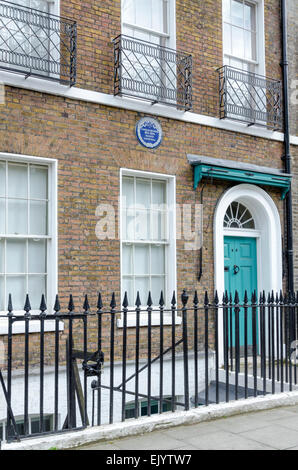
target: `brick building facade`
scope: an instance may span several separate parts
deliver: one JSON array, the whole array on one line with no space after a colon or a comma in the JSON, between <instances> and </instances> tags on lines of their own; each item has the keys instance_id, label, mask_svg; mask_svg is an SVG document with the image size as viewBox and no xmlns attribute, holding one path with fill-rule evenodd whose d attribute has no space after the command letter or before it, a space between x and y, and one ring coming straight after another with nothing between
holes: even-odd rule
<instances>
[{"instance_id":1,"label":"brick building facade","mask_svg":"<svg viewBox=\"0 0 298 470\"><path fill-rule=\"evenodd\" d=\"M25 67L20 64L22 38L13 30L3 46L4 51L15 48L15 55L2 52L0 78L5 86L5 101L0 107L0 150L3 209L6 219L3 223L4 236L1 247L5 256L1 281L1 309L5 310L8 293L12 292L15 309L21 309L24 296L29 291L33 310L38 309L40 295L46 292L49 305L53 305L55 295L58 290L63 308L67 308L68 294L73 293L76 306L81 304L84 293L88 293L93 307L99 289L107 305L114 290L119 305L126 289L129 293L130 306L134 304L137 289L141 292L142 302L146 303L145 293L151 288L157 305L161 288L169 304L173 289L180 293L185 287L191 295L196 289L202 301L205 289L210 292L239 289L277 291L286 285L283 248L285 243L284 200L290 177L284 174L282 116L279 108L281 68L280 0L208 0L201 2L194 0L121 1L112 1L56 0L50 4L45 0L19 0L20 8L29 7L77 21L77 37L72 37L70 75L76 73L76 84L71 87L59 81L52 70L43 70L44 62L35 61ZM169 214L167 235L145 236L141 231L126 238L120 224L130 215L118 208L121 193L128 198L133 193L133 206L155 200L173 209ZM237 285L229 276L236 265L227 252L242 236L248 241L248 249L254 251L249 268L254 272ZM187 207L191 209L193 223L195 206L202 204L202 248L184 249L192 239L176 236L175 231L187 218ZM155 150L142 145L136 135L136 125L144 117L154 118L161 127L163 136L161 144ZM191 99L192 109L178 109L170 94L161 100L163 88L177 95L179 71L185 102ZM114 228L115 236L105 239L97 233L106 210L109 216L108 226ZM42 35L36 24L29 35L36 38L25 52L30 56L39 48ZM222 98L226 106L220 119L219 69L224 66L226 80ZM120 56L114 55L113 41L121 34L133 37L122 49ZM173 58L178 50L192 57L192 68ZM293 160L297 154L297 127L293 122L291 141ZM63 48L62 37L52 47L50 54L53 63ZM122 95L114 96L114 80L120 72ZM4 9L6 1L0 0L0 18L16 14ZM207 172L194 191L194 176L200 170ZM130 92L125 93L125 80L130 81ZM221 171L228 175L226 179L217 176ZM4 21L2 28L9 30L9 23ZM149 42L142 50L142 39ZM121 336L121 318L117 328ZM2 334L8 330L3 322ZM151 222L156 213L150 212Z\"/></svg>"}]
</instances>

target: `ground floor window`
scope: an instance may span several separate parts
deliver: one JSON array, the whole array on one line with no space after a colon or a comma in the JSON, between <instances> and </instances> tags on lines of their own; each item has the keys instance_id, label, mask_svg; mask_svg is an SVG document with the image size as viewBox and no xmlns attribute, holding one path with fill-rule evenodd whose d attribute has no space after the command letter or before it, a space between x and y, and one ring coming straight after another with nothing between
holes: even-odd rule
<instances>
[{"instance_id":1,"label":"ground floor window","mask_svg":"<svg viewBox=\"0 0 298 470\"><path fill-rule=\"evenodd\" d=\"M39 417L33 416L29 416L29 434L40 434L40 426L41 422ZM45 416L43 421L44 425L44 432L50 432L54 430L54 415L50 414ZM25 436L25 424L24 417L20 417L16 418L16 422L17 430L20 436ZM5 440L6 435L7 421L2 421L4 422L0 422L0 440ZM13 430L8 433L14 436Z\"/></svg>"},{"instance_id":2,"label":"ground floor window","mask_svg":"<svg viewBox=\"0 0 298 470\"><path fill-rule=\"evenodd\" d=\"M6 310L8 297L11 293L14 312L24 308L25 296L29 294L32 310L38 310L42 294L49 298L50 285L55 263L53 236L55 223L55 209L53 205L53 193L51 173L51 169L49 165L33 161L16 161L2 160L0 154L0 310Z\"/></svg>"},{"instance_id":3,"label":"ground floor window","mask_svg":"<svg viewBox=\"0 0 298 470\"><path fill-rule=\"evenodd\" d=\"M149 291L151 292L153 304L158 306L161 290L166 298L173 293L170 291L175 289L173 272L175 272L175 256L172 255L175 237L173 220L172 216L175 198L173 181L169 178L145 173L128 171L122 173L121 184L121 275L122 294L127 291L129 303L133 307L138 291L141 299L142 305L146 305Z\"/></svg>"},{"instance_id":4,"label":"ground floor window","mask_svg":"<svg viewBox=\"0 0 298 470\"><path fill-rule=\"evenodd\" d=\"M130 419L135 417L135 404L136 403L133 402L126 404L125 411L125 417L126 419ZM147 416L148 414L148 403L145 399L144 401L139 401L139 416ZM150 410L151 408L151 415L160 413L160 405L159 401L155 400L152 400ZM168 401L162 403L162 411L164 412L171 411L171 397L164 397L168 399Z\"/></svg>"}]
</instances>

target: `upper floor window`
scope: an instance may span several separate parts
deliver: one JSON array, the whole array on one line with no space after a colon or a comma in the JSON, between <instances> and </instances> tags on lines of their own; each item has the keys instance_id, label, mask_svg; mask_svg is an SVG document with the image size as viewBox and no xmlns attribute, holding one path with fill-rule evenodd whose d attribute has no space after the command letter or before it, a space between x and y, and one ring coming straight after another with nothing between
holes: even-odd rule
<instances>
[{"instance_id":1,"label":"upper floor window","mask_svg":"<svg viewBox=\"0 0 298 470\"><path fill-rule=\"evenodd\" d=\"M245 0L223 0L223 39L224 61L224 65L228 65L246 71L255 72L258 64L258 34L257 27L258 23L257 18L257 12L258 6L256 3Z\"/></svg>"},{"instance_id":2,"label":"upper floor window","mask_svg":"<svg viewBox=\"0 0 298 470\"><path fill-rule=\"evenodd\" d=\"M0 0L0 68L17 72L61 81L63 83L74 84L76 71L75 63L76 47L76 22L59 17L59 0L15 0L11 3L4 0Z\"/></svg>"},{"instance_id":3,"label":"upper floor window","mask_svg":"<svg viewBox=\"0 0 298 470\"><path fill-rule=\"evenodd\" d=\"M167 46L170 37L169 26L169 0L122 0L122 33L128 36L143 40L162 46Z\"/></svg>"}]
</instances>

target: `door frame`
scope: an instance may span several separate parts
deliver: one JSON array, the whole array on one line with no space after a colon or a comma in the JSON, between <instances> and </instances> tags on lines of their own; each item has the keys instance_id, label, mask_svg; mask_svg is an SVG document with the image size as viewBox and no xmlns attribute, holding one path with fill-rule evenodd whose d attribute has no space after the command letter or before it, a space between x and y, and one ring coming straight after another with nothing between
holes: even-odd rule
<instances>
[{"instance_id":1,"label":"door frame","mask_svg":"<svg viewBox=\"0 0 298 470\"><path fill-rule=\"evenodd\" d=\"M240 184L232 187L223 193L219 200L215 209L213 233L214 233L214 286L221 302L224 291L224 236L248 236L257 238L257 261L258 291L275 292L279 292L282 287L282 249L281 226L279 212L273 200L264 190L257 186L249 184ZM223 223L224 216L228 207L233 201L237 201L245 205L250 211L255 222L256 229L241 230L224 228ZM224 360L223 335L223 315L219 314L219 361L222 366Z\"/></svg>"}]
</instances>

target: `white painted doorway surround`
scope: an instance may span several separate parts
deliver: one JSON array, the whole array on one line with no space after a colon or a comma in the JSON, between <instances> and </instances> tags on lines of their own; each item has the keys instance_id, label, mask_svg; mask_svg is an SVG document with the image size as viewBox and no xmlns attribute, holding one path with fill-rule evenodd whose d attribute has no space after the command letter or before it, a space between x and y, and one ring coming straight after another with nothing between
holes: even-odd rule
<instances>
[{"instance_id":1,"label":"white painted doorway surround","mask_svg":"<svg viewBox=\"0 0 298 470\"><path fill-rule=\"evenodd\" d=\"M264 290L267 292L271 291L278 292L282 287L282 249L281 226L279 213L275 204L269 194L259 187L251 184L239 184L229 189L222 195L217 204L214 217L214 265L215 287L218 293L220 302L225 289L224 282L224 236L233 236L256 237L257 241L257 262L258 284L258 293ZM224 217L229 206L234 200L246 206L251 213L255 223L255 229L232 229L224 228ZM220 364L223 364L223 318L221 310L219 317L219 354Z\"/></svg>"}]
</instances>

